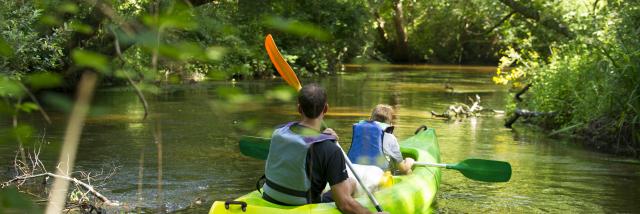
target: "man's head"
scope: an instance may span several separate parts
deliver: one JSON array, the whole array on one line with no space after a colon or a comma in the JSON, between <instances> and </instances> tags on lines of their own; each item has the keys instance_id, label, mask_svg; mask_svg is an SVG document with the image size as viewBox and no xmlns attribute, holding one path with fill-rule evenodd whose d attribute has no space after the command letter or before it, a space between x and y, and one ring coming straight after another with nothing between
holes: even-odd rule
<instances>
[{"instance_id":1,"label":"man's head","mask_svg":"<svg viewBox=\"0 0 640 214\"><path fill-rule=\"evenodd\" d=\"M388 105L384 104L378 104L373 110L370 120L376 121L384 123L391 124L393 117L394 111L392 107Z\"/></svg>"},{"instance_id":2,"label":"man's head","mask_svg":"<svg viewBox=\"0 0 640 214\"><path fill-rule=\"evenodd\" d=\"M300 113L304 115L305 117L313 119L318 117L322 114L326 113L327 107L326 109L327 103L327 96L325 90L317 84L310 84L303 86L299 92L298 99L298 104Z\"/></svg>"}]
</instances>

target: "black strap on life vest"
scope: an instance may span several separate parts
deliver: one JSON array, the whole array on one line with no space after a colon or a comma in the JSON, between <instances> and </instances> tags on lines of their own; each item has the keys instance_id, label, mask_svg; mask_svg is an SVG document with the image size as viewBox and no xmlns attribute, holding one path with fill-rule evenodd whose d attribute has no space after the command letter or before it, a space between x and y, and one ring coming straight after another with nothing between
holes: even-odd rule
<instances>
[{"instance_id":1,"label":"black strap on life vest","mask_svg":"<svg viewBox=\"0 0 640 214\"><path fill-rule=\"evenodd\" d=\"M285 206L295 206L293 205L282 202L279 201L262 192L261 191L262 186L266 183L270 187L278 191L283 193L301 197L308 197L310 193L310 191L305 192L301 191L292 190L288 188L284 187L281 186L272 182L265 177L267 176L263 174L258 180L256 183L256 188L258 192L262 195L262 198L272 203Z\"/></svg>"},{"instance_id":2,"label":"black strap on life vest","mask_svg":"<svg viewBox=\"0 0 640 214\"><path fill-rule=\"evenodd\" d=\"M264 174L257 180L256 185L256 190L261 194L262 194L261 189L264 184L266 181L266 175Z\"/></svg>"},{"instance_id":3,"label":"black strap on life vest","mask_svg":"<svg viewBox=\"0 0 640 214\"><path fill-rule=\"evenodd\" d=\"M272 203L284 206L295 206L297 205L293 205L281 202L277 200L276 200L269 196L266 193L262 194L262 196L263 199Z\"/></svg>"},{"instance_id":4,"label":"black strap on life vest","mask_svg":"<svg viewBox=\"0 0 640 214\"><path fill-rule=\"evenodd\" d=\"M291 189L277 184L273 182L267 178L265 178L266 180L266 184L271 188L282 193L298 197L307 198L308 196L309 191L300 191Z\"/></svg>"},{"instance_id":5,"label":"black strap on life vest","mask_svg":"<svg viewBox=\"0 0 640 214\"><path fill-rule=\"evenodd\" d=\"M388 127L384 130L383 131L390 134L394 134L393 133L395 127L394 126L390 126Z\"/></svg>"}]
</instances>

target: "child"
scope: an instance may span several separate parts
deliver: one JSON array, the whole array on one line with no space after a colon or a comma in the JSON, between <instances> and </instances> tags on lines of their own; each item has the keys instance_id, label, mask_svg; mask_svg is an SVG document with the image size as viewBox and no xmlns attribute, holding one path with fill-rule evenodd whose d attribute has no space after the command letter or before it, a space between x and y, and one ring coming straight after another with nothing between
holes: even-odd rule
<instances>
[{"instance_id":1,"label":"child","mask_svg":"<svg viewBox=\"0 0 640 214\"><path fill-rule=\"evenodd\" d=\"M375 165L384 170L398 171L402 174L410 174L415 160L411 158L407 158L403 159L397 139L392 133L394 128L391 124L394 112L391 106L382 104L378 104L373 111L370 120L366 121L361 121L353 125L353 133L352 144L348 154L349 159L354 163L361 164Z\"/></svg>"}]
</instances>

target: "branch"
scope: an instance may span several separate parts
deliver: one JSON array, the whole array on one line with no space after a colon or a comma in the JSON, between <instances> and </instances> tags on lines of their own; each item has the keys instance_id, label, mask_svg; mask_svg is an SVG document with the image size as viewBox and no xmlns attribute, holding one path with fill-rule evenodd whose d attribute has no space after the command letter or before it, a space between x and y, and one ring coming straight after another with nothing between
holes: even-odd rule
<instances>
[{"instance_id":1,"label":"branch","mask_svg":"<svg viewBox=\"0 0 640 214\"><path fill-rule=\"evenodd\" d=\"M491 32L502 25L503 24L512 17L515 13L513 10L512 12L511 12L505 16L497 23L493 26L485 31L486 32L480 33L472 33L475 35L483 35L487 34Z\"/></svg>"},{"instance_id":2,"label":"branch","mask_svg":"<svg viewBox=\"0 0 640 214\"><path fill-rule=\"evenodd\" d=\"M525 87L517 93L515 94L515 98L517 102L522 102L522 98L520 96L528 91L532 84L531 83L526 85L525 86Z\"/></svg>"},{"instance_id":3,"label":"branch","mask_svg":"<svg viewBox=\"0 0 640 214\"><path fill-rule=\"evenodd\" d=\"M140 89L126 72L123 72L127 79L134 89L138 97L142 103L143 104L144 112L143 120L147 119L148 113L148 104L144 95ZM118 58L120 58L123 62L124 64L124 58L122 57L122 53L120 48L119 41L117 36L114 36L115 41L114 42L115 48Z\"/></svg>"},{"instance_id":4,"label":"branch","mask_svg":"<svg viewBox=\"0 0 640 214\"><path fill-rule=\"evenodd\" d=\"M110 200L99 192L95 190L95 188L94 187L75 178L70 177L46 172L47 173L43 173L34 175L18 176L8 181L3 183L2 186L3 188L8 186L12 184L11 183L28 179L40 177L47 176L72 182L84 188L95 196L106 205L111 206L119 206L119 203Z\"/></svg>"},{"instance_id":5,"label":"branch","mask_svg":"<svg viewBox=\"0 0 640 214\"><path fill-rule=\"evenodd\" d=\"M546 19L541 19L540 13L534 8L527 7L520 3L513 0L501 0L499 1L508 6L515 12L522 15L526 18L534 20L541 23L542 25L563 35L568 38L573 39L574 37L573 33L566 27L566 25L554 19L544 18ZM529 2L528 0L523 2Z\"/></svg>"},{"instance_id":6,"label":"branch","mask_svg":"<svg viewBox=\"0 0 640 214\"><path fill-rule=\"evenodd\" d=\"M26 88L26 86L20 82L19 81L19 86L25 91L33 102L37 105L38 109L41 113L43 117L47 122L49 124L51 124L51 122L50 118L46 112L44 110L39 102L35 97L31 91Z\"/></svg>"}]
</instances>

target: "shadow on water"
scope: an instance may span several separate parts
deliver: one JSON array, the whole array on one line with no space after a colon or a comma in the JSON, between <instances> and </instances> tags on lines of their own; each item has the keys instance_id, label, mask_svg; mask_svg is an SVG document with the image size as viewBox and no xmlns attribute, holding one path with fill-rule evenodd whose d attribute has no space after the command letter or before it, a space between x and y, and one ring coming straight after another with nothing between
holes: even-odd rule
<instances>
[{"instance_id":1,"label":"shadow on water","mask_svg":"<svg viewBox=\"0 0 640 214\"><path fill-rule=\"evenodd\" d=\"M453 103L468 103L467 97L477 94L482 97L482 105L486 108L500 109L504 107L508 94L506 88L494 85L489 78L493 75L482 68L467 70L405 70L394 68L375 72L350 72L322 79L302 79L303 84L318 81L327 88L330 106L327 122L337 131L343 142L350 142L352 123L367 117L374 106L380 103L396 103L398 110L396 134L400 139L410 136L418 125L425 124L437 130L443 162L453 163L471 157L510 161L513 167L513 176L511 182L495 184L471 181L454 171L443 171L443 179L433 211L440 213L568 212L637 212L640 208L637 197L640 192L640 163L588 151L567 140L547 137L545 132L518 123L514 130L503 128L504 117L497 116L485 116L452 121L445 121L432 118L429 111L441 112ZM142 107L132 91L119 89L102 90L97 94L93 116L87 120L76 163L79 169L98 169L115 165L120 167L119 173L102 186L102 192L113 200L136 204L138 196L140 155L143 150L142 207L151 211L157 207L157 148L154 142L155 121L161 121L163 149L163 202L168 210L183 213L201 213L207 211L213 200L223 200L240 196L254 189L256 180L263 174L264 162L240 156L237 146L238 136L267 134L274 126L297 118L294 101L268 101L251 104L236 105L223 101L218 89L233 87L251 95L262 96L266 91L283 85L280 79L260 81L233 83L204 83L195 85L166 87L156 96L148 96L151 111L150 118L142 122ZM63 134L65 121L63 114L52 112L54 124L46 128L46 139L50 142L41 158L53 164ZM13 159L14 145L0 143L0 155L5 165ZM454 89L447 91L445 84Z\"/></svg>"}]
</instances>

